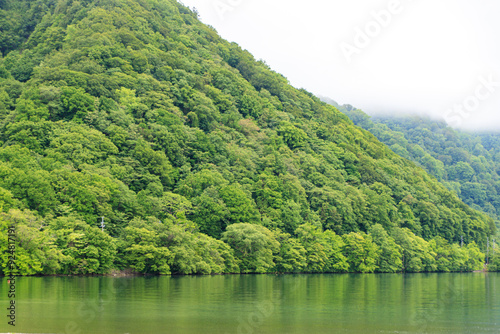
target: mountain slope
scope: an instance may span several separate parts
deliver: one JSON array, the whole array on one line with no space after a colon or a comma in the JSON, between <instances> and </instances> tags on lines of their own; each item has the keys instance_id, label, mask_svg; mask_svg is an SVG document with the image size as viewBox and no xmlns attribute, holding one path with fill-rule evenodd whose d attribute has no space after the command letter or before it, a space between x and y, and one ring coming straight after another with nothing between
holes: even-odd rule
<instances>
[{"instance_id":1,"label":"mountain slope","mask_svg":"<svg viewBox=\"0 0 500 334\"><path fill-rule=\"evenodd\" d=\"M360 110L343 106L339 109L350 117L355 124L369 131L398 154L415 162L439 180L449 189L455 191L466 204L483 211L495 219L498 225L498 211L500 207L500 200L498 196L500 188L500 177L497 173L500 169L499 158L497 151L499 135L492 133L470 133L452 129L443 122L435 121L428 118L415 117L368 116Z\"/></svg>"},{"instance_id":2,"label":"mountain slope","mask_svg":"<svg viewBox=\"0 0 500 334\"><path fill-rule=\"evenodd\" d=\"M21 250L25 256L23 273L102 273L114 268L156 273L189 273L291 271L373 271L470 270L481 256L474 243L482 247L495 229L492 218L471 208L415 164L396 155L368 132L356 127L346 116L306 91L292 88L285 79L235 45L222 40L213 29L202 24L191 10L171 0L2 1L1 26L12 38L2 40L0 66L0 176L0 199L5 229L9 222L17 224ZM452 265L432 262L439 258L463 259ZM452 248L463 238L470 248ZM103 216L105 220L105 233L97 229ZM421 263L406 263L411 255ZM391 263L383 262L383 255L393 259Z\"/></svg>"}]
</instances>

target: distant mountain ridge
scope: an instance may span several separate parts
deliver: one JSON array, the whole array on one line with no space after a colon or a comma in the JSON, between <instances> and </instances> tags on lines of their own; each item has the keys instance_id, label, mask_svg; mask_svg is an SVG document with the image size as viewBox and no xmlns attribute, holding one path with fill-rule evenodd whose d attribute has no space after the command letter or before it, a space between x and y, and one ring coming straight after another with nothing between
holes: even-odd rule
<instances>
[{"instance_id":1,"label":"distant mountain ridge","mask_svg":"<svg viewBox=\"0 0 500 334\"><path fill-rule=\"evenodd\" d=\"M497 225L500 224L499 218L500 208L500 166L500 133L462 131L451 128L443 121L437 121L423 116L369 116L362 111L350 105L340 106L331 99L323 98L324 101L338 107L340 111L344 113L357 125L369 131L396 153L416 163L443 183L447 188L456 192L465 203L488 214L495 219Z\"/></svg>"}]
</instances>

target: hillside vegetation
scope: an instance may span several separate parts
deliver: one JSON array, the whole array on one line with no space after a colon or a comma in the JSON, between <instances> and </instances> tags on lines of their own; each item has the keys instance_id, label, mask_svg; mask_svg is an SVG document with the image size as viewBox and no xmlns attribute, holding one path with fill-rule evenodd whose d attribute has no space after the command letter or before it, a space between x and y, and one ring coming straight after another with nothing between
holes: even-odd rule
<instances>
[{"instance_id":1,"label":"hillside vegetation","mask_svg":"<svg viewBox=\"0 0 500 334\"><path fill-rule=\"evenodd\" d=\"M222 40L213 29L198 21L196 13L172 0L0 0L0 201L1 261L4 274L10 271L8 249L13 252L19 274L101 274L114 269L157 274L198 274L251 272L337 272L462 271L482 269L487 237L495 233L494 219L466 205L457 196L415 164L399 156L337 110L306 91L293 88L286 79L237 45ZM10 227L16 237L15 252L7 234ZM104 217L104 231L98 226Z\"/></svg>"},{"instance_id":2,"label":"hillside vegetation","mask_svg":"<svg viewBox=\"0 0 500 334\"><path fill-rule=\"evenodd\" d=\"M491 216L499 225L500 203L500 154L498 150L500 142L500 135L493 133L475 133L456 130L449 127L442 121L436 121L429 118L414 116L399 117L389 116L369 116L362 111L349 106L342 106L338 108L348 116L357 125L371 132L382 142L388 146L399 155L413 161L437 178L449 189L457 193L466 204Z\"/></svg>"}]
</instances>

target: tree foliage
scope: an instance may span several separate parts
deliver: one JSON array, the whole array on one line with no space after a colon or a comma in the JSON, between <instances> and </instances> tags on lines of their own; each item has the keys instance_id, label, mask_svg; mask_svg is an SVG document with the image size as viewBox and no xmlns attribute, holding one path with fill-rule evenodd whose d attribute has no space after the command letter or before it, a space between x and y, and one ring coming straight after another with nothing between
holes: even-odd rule
<instances>
[{"instance_id":1,"label":"tree foliage","mask_svg":"<svg viewBox=\"0 0 500 334\"><path fill-rule=\"evenodd\" d=\"M406 159L417 154L436 175L449 176L447 188L458 188L473 201L464 203L452 192L413 163L394 153L368 132L356 126L336 108L324 103L307 91L295 89L284 78L235 44L223 40L213 29L199 22L196 13L174 0L36 1L8 1L0 7L0 206L0 249L8 249L7 227L16 224L18 269L21 274L104 274L116 269L146 274L204 274L246 272L374 272L474 270L486 245L486 238L496 232L492 217L475 210L477 204L489 213L497 209L489 194L498 188L495 179L485 182L494 141L474 146L474 157L461 147L444 148L442 160L424 151L425 143L409 148L402 140L389 145ZM5 274L9 258L2 254L1 265ZM459 248L462 235L466 246ZM104 218L104 231L98 226Z\"/></svg>"}]
</instances>

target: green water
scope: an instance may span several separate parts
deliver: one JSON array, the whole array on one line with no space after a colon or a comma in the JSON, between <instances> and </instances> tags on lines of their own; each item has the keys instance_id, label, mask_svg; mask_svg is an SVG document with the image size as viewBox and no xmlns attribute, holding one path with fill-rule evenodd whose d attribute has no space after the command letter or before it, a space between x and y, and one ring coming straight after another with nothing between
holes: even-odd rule
<instances>
[{"instance_id":1,"label":"green water","mask_svg":"<svg viewBox=\"0 0 500 334\"><path fill-rule=\"evenodd\" d=\"M242 275L182 277L132 277L122 278L100 277L19 277L16 282L16 328L7 325L8 290L6 278L2 278L0 285L2 317L0 332L47 333L313 333L500 333L500 277L498 273L470 273L466 274L392 274L370 275L353 274L339 275Z\"/></svg>"}]
</instances>

